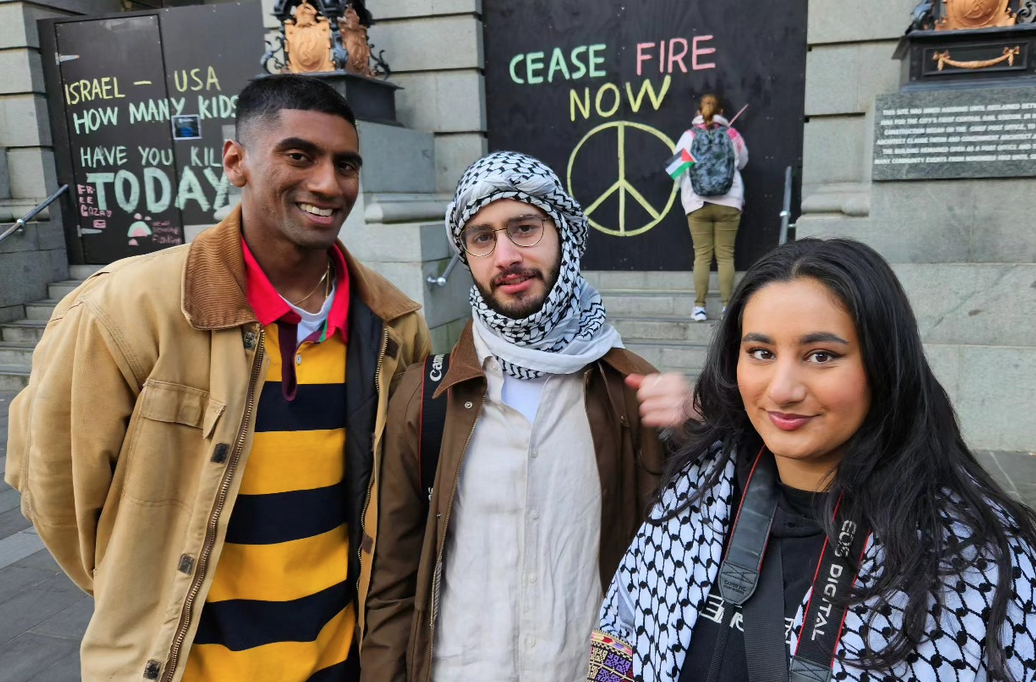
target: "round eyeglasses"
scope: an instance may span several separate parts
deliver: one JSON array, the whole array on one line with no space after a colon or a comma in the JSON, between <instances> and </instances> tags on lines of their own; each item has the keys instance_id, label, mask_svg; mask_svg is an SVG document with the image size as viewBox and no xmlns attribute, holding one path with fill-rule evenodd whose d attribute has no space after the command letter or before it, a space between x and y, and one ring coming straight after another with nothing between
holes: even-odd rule
<instances>
[{"instance_id":1,"label":"round eyeglasses","mask_svg":"<svg viewBox=\"0 0 1036 682\"><path fill-rule=\"evenodd\" d=\"M463 248L469 255L477 257L487 257L495 251L498 232L505 231L510 241L519 247L526 248L535 246L543 239L545 222L550 218L531 214L509 219L505 227L495 228L485 225L472 226L464 229L461 236Z\"/></svg>"}]
</instances>

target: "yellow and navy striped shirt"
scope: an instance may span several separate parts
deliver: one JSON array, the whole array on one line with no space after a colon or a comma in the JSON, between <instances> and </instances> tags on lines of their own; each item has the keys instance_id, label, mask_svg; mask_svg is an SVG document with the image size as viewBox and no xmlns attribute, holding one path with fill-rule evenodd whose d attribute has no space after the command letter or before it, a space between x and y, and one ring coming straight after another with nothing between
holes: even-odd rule
<instances>
[{"instance_id":1,"label":"yellow and navy striped shirt","mask_svg":"<svg viewBox=\"0 0 1036 682\"><path fill-rule=\"evenodd\" d=\"M270 365L258 399L254 441L231 516L225 542L188 660L184 681L353 682L356 678L354 579L348 575L349 548L345 493L345 418L346 334L316 334L295 349L296 326L282 318L266 325L265 349ZM347 306L348 288L339 276L333 312L343 295ZM266 311L248 295L262 323Z\"/></svg>"}]
</instances>

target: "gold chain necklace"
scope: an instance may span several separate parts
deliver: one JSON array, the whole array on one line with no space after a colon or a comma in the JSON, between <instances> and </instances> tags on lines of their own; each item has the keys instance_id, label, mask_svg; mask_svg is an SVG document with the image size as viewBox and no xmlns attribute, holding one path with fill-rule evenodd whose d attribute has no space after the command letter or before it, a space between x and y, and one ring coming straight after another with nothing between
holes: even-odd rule
<instances>
[{"instance_id":1,"label":"gold chain necklace","mask_svg":"<svg viewBox=\"0 0 1036 682\"><path fill-rule=\"evenodd\" d=\"M330 259L328 259L328 263L325 272L314 288L304 297L295 302L288 302L292 305L298 307L312 296L319 288L323 284L330 281L329 276L332 270L332 264ZM329 292L329 287L325 285L325 300Z\"/></svg>"}]
</instances>

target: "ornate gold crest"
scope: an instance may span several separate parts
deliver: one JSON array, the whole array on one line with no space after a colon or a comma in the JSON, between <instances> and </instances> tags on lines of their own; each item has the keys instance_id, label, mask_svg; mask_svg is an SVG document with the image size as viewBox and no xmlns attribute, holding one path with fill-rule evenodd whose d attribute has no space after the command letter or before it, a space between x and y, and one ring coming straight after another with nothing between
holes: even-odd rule
<instances>
[{"instance_id":1,"label":"ornate gold crest","mask_svg":"<svg viewBox=\"0 0 1036 682\"><path fill-rule=\"evenodd\" d=\"M316 8L309 4L308 0L304 0L296 8L294 18L285 21L285 35L288 70L297 73L322 72L335 70L331 55L331 28L326 17L319 16Z\"/></svg>"},{"instance_id":2,"label":"ornate gold crest","mask_svg":"<svg viewBox=\"0 0 1036 682\"><path fill-rule=\"evenodd\" d=\"M350 6L338 20L338 26L344 48L347 52L348 57L344 68L347 72L369 77L375 76L370 67L370 51L367 28L361 24L357 12Z\"/></svg>"},{"instance_id":3,"label":"ornate gold crest","mask_svg":"<svg viewBox=\"0 0 1036 682\"><path fill-rule=\"evenodd\" d=\"M935 24L938 30L974 29L1010 26L1016 24L1016 18L1008 7L1010 0L942 0L944 5L942 18Z\"/></svg>"}]
</instances>

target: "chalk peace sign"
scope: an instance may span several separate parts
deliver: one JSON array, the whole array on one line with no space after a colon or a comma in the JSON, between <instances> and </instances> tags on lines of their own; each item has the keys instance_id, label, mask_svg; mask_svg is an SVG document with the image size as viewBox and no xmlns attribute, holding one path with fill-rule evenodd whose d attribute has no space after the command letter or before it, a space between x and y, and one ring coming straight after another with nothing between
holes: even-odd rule
<instances>
[{"instance_id":1,"label":"chalk peace sign","mask_svg":"<svg viewBox=\"0 0 1036 682\"><path fill-rule=\"evenodd\" d=\"M672 208L679 185L675 183L664 209L658 210L626 179L626 137L628 131L641 138L645 132L666 145L669 154L676 147L674 142L662 132L650 126L630 121L614 121L597 126L588 132L575 147L570 157L567 170L567 184L569 193L584 205L584 211L591 226L600 231L613 236L628 237L636 236L646 232L662 221ZM578 155L586 142L591 138L606 131L610 134L612 128L618 137L617 152L617 179L603 194L588 202L574 193L572 180L573 169ZM618 193L618 207L617 226L607 226L595 220L592 214L616 192ZM626 204L628 198L637 203L651 218L646 224L636 225L627 225ZM665 153L661 148L658 157L663 158Z\"/></svg>"}]
</instances>

